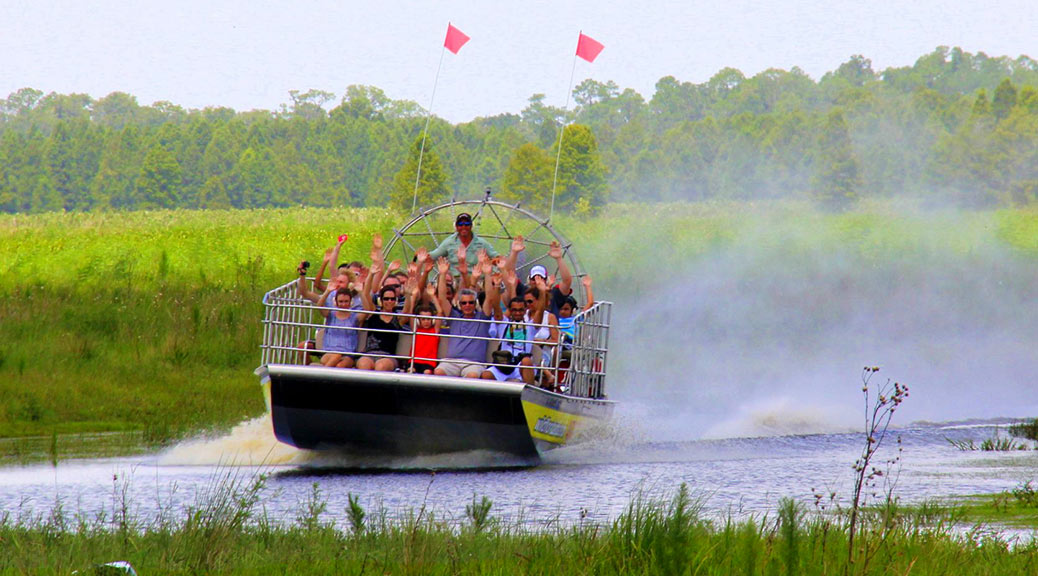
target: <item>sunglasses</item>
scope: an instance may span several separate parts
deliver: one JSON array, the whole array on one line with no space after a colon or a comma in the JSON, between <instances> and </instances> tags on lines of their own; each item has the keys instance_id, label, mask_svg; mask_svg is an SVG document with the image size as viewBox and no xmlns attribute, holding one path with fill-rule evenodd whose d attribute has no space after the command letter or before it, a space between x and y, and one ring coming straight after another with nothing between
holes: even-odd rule
<instances>
[{"instance_id":1,"label":"sunglasses","mask_svg":"<svg viewBox=\"0 0 1038 576\"><path fill-rule=\"evenodd\" d=\"M381 298L383 299L381 300L388 301L396 301L398 298L394 296L385 296Z\"/></svg>"},{"instance_id":2,"label":"sunglasses","mask_svg":"<svg viewBox=\"0 0 1038 576\"><path fill-rule=\"evenodd\" d=\"M472 300L465 300L463 301L459 301L460 305L475 305L476 303L476 301Z\"/></svg>"},{"instance_id":3,"label":"sunglasses","mask_svg":"<svg viewBox=\"0 0 1038 576\"><path fill-rule=\"evenodd\" d=\"M535 300L531 299L526 299L525 302L527 305L531 305L535 303Z\"/></svg>"},{"instance_id":4,"label":"sunglasses","mask_svg":"<svg viewBox=\"0 0 1038 576\"><path fill-rule=\"evenodd\" d=\"M465 221L456 223L456 227L470 227L472 226L472 222L463 222Z\"/></svg>"}]
</instances>

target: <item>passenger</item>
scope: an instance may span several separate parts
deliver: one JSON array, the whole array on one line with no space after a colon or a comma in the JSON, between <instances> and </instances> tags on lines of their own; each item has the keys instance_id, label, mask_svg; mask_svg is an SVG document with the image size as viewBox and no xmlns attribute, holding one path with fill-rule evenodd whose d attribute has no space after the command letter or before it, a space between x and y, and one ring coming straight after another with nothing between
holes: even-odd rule
<instances>
[{"instance_id":1,"label":"passenger","mask_svg":"<svg viewBox=\"0 0 1038 576\"><path fill-rule=\"evenodd\" d=\"M297 271L299 275L297 286L297 290L300 295L316 304L325 288L322 278L325 271L329 264L334 265L342 245L345 239L338 241L336 245L326 251L322 259L322 263L314 279L312 290L306 283L306 268L301 264ZM349 265L339 265L329 282L334 283L338 286L348 286L356 281L357 276ZM333 293L329 298L330 302L334 303L335 299ZM346 279L339 278L346 275Z\"/></svg>"},{"instance_id":2,"label":"passenger","mask_svg":"<svg viewBox=\"0 0 1038 576\"><path fill-rule=\"evenodd\" d=\"M573 276L565 260L562 248L557 241L552 241L548 253L549 257L555 260L558 273L559 282L551 287L548 304L549 304L549 311L557 316L562 303L572 296L572 286Z\"/></svg>"},{"instance_id":3,"label":"passenger","mask_svg":"<svg viewBox=\"0 0 1038 576\"><path fill-rule=\"evenodd\" d=\"M436 368L440 338L439 333L442 327L442 320L431 316L443 316L439 300L436 296L436 289L430 285L426 291L434 304L419 303L414 311L417 315L413 329L412 357L409 371L416 373L432 374ZM414 285L405 313L410 313L414 303L421 301L418 286ZM406 318L405 324L410 325L412 318Z\"/></svg>"},{"instance_id":4,"label":"passenger","mask_svg":"<svg viewBox=\"0 0 1038 576\"><path fill-rule=\"evenodd\" d=\"M330 284L318 299L317 306L321 307L319 311L325 318L326 325L323 346L326 353L322 355L320 361L323 366L345 368L352 368L354 364L354 355L357 349L358 339L358 333L356 329L359 323L358 314L351 308L353 295L349 288L334 290ZM335 310L327 309L328 299L334 293Z\"/></svg>"},{"instance_id":5,"label":"passenger","mask_svg":"<svg viewBox=\"0 0 1038 576\"><path fill-rule=\"evenodd\" d=\"M378 314L359 313L360 321L368 331L364 353L356 362L356 367L363 370L394 371L400 366L398 360L392 357L396 352L399 336L402 328L398 318L394 314L400 289L397 285L382 287L378 294ZM371 297L370 284L381 263L375 262L372 266L372 275L365 284L365 288L361 293L364 310L375 311L377 306Z\"/></svg>"},{"instance_id":6,"label":"passenger","mask_svg":"<svg viewBox=\"0 0 1038 576\"><path fill-rule=\"evenodd\" d=\"M547 338L547 334L535 334L532 326L525 318L526 308L523 298L515 297L509 301L507 322L499 306L494 309L495 322L490 325L489 336L501 339L499 350L493 353L495 363L510 364L512 369L495 366L490 366L482 374L482 379L494 379L500 381L522 381L527 384L534 384L533 353L533 342L537 336Z\"/></svg>"},{"instance_id":7,"label":"passenger","mask_svg":"<svg viewBox=\"0 0 1038 576\"><path fill-rule=\"evenodd\" d=\"M544 334L540 329L545 327L549 331L548 335L538 339L543 344L552 345L558 341L558 321L556 316L547 310L547 290L545 282L538 277L527 290L523 296L526 309L526 321L531 322L538 330L538 334Z\"/></svg>"},{"instance_id":8,"label":"passenger","mask_svg":"<svg viewBox=\"0 0 1038 576\"><path fill-rule=\"evenodd\" d=\"M459 376L467 378L481 378L486 357L489 334L489 323L485 321L490 319L493 308L498 305L499 291L492 285L481 310L477 306L477 293L470 289L463 289L458 292L458 302L460 310L451 307L448 297L446 278L450 276L450 264L446 257L440 257L437 262L437 293L442 310L449 310L450 324L443 332L452 336L448 341L446 358L440 361L434 372L436 375Z\"/></svg>"},{"instance_id":9,"label":"passenger","mask_svg":"<svg viewBox=\"0 0 1038 576\"><path fill-rule=\"evenodd\" d=\"M359 308L359 298L355 295L359 294L349 270L340 268L340 274L329 281L326 289L331 291L326 299L328 307L336 307L337 300L336 295L338 289L346 289L353 295L353 300L347 308ZM297 285L297 290L300 295L316 305L321 306L319 303L322 293L316 293L307 287L307 270L303 262L297 269L298 276ZM298 359L299 364L307 364L311 358L318 354L314 352L308 352L316 349L316 340L309 339L299 343L297 347L301 350Z\"/></svg>"},{"instance_id":10,"label":"passenger","mask_svg":"<svg viewBox=\"0 0 1038 576\"><path fill-rule=\"evenodd\" d=\"M477 262L478 251L483 248L491 258L498 256L497 250L488 242L474 234L472 230L473 218L469 213L461 213L456 217L455 226L455 233L447 237L433 250L429 252L429 256L434 262L443 257L449 258L450 266L450 274L457 275L459 268L458 258L459 248L464 247L465 251L461 252L468 268L473 268Z\"/></svg>"},{"instance_id":11,"label":"passenger","mask_svg":"<svg viewBox=\"0 0 1038 576\"><path fill-rule=\"evenodd\" d=\"M541 347L542 352L541 367L553 366L554 350L559 338L557 317L546 309L548 291L545 280L538 276L531 279L531 285L523 296L527 312L525 318L537 330L535 339ZM535 379L540 378L542 386L550 389L554 388L554 375L552 370L541 369Z\"/></svg>"},{"instance_id":12,"label":"passenger","mask_svg":"<svg viewBox=\"0 0 1038 576\"><path fill-rule=\"evenodd\" d=\"M557 319L559 328L560 340L560 344L564 347L570 347L575 339L575 319L574 315L576 311L577 305L576 299L571 296L567 296L560 307ZM582 279L582 283L585 288L585 292L587 297L587 303L581 311L586 311L592 307L594 303L592 287L592 280L590 275L585 275Z\"/></svg>"}]
</instances>

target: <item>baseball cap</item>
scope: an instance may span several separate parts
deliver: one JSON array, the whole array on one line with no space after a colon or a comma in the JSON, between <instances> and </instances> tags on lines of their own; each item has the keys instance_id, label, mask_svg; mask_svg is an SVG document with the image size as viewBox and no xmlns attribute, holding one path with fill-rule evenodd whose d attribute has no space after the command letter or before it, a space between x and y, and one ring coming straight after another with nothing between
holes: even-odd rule
<instances>
[{"instance_id":1,"label":"baseball cap","mask_svg":"<svg viewBox=\"0 0 1038 576\"><path fill-rule=\"evenodd\" d=\"M536 265L531 268L529 275L530 279L538 275L547 280L547 272L544 266Z\"/></svg>"},{"instance_id":2,"label":"baseball cap","mask_svg":"<svg viewBox=\"0 0 1038 576\"><path fill-rule=\"evenodd\" d=\"M472 223L472 216L468 213L460 213L456 218L455 226L464 223Z\"/></svg>"}]
</instances>

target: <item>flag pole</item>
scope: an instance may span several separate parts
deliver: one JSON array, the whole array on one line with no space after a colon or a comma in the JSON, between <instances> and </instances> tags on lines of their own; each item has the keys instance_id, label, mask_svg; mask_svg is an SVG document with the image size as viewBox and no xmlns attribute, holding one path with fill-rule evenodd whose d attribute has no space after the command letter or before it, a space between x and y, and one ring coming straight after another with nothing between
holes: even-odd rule
<instances>
[{"instance_id":1,"label":"flag pole","mask_svg":"<svg viewBox=\"0 0 1038 576\"><path fill-rule=\"evenodd\" d=\"M434 81L429 107L427 110L427 119L422 134L422 138L415 182L412 207L412 215L416 209L418 187L419 189L421 170L427 134L431 119L431 114L435 96L436 90L444 56L446 49L445 45L441 50L441 54Z\"/></svg>"},{"instance_id":2,"label":"flag pole","mask_svg":"<svg viewBox=\"0 0 1038 576\"><path fill-rule=\"evenodd\" d=\"M563 111L563 122L560 131L556 162L554 170L550 207L548 221L550 222L553 216L553 212L557 185L557 180L560 163L563 140L565 128L568 123L566 117L574 80L575 76L575 69L577 61L577 54L575 53L573 57L573 62L571 72L571 76L568 89L566 93L566 102ZM579 44L579 35L578 37L578 46Z\"/></svg>"}]
</instances>

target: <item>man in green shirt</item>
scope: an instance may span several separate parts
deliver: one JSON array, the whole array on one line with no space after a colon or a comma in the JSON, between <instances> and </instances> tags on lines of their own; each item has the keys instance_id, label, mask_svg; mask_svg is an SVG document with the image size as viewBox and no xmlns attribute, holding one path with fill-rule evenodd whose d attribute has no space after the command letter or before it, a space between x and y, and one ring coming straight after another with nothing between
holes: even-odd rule
<instances>
[{"instance_id":1,"label":"man in green shirt","mask_svg":"<svg viewBox=\"0 0 1038 576\"><path fill-rule=\"evenodd\" d=\"M450 274L458 276L458 253L460 247L465 246L465 257L468 269L472 270L478 262L478 254L481 249L486 250L488 257L495 258L500 254L490 243L475 235L472 230L472 216L467 213L462 213L457 216L455 224L456 232L445 239L433 250L429 252L429 257L432 262L441 257L447 257L450 263Z\"/></svg>"}]
</instances>

